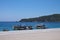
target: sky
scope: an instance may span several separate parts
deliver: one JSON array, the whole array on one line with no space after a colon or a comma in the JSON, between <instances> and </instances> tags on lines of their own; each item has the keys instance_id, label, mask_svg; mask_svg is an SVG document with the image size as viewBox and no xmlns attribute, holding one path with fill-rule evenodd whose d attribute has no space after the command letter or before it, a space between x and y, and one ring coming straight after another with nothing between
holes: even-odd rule
<instances>
[{"instance_id":1,"label":"sky","mask_svg":"<svg viewBox=\"0 0 60 40\"><path fill-rule=\"evenodd\" d=\"M18 21L24 18L30 18L42 16L54 14L58 14L56 13L60 14L60 0L0 0L0 21Z\"/></svg>"}]
</instances>

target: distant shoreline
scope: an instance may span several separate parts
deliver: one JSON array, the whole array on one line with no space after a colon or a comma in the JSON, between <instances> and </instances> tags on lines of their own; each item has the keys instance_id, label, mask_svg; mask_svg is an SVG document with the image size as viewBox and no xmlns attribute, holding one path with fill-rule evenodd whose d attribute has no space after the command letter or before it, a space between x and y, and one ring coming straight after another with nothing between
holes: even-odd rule
<instances>
[{"instance_id":1,"label":"distant shoreline","mask_svg":"<svg viewBox=\"0 0 60 40\"><path fill-rule=\"evenodd\" d=\"M53 15L41 16L41 17L29 18L22 19L18 22L60 22L60 14L53 14Z\"/></svg>"}]
</instances>

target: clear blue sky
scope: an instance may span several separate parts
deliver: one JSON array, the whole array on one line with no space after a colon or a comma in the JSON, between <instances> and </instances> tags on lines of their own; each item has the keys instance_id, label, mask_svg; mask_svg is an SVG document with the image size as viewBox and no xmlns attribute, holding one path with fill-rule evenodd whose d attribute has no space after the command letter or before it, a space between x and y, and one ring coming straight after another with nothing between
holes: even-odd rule
<instances>
[{"instance_id":1,"label":"clear blue sky","mask_svg":"<svg viewBox=\"0 0 60 40\"><path fill-rule=\"evenodd\" d=\"M0 21L17 21L23 18L28 18L37 17L41 16L48 15L56 13L60 13L60 0L0 0Z\"/></svg>"}]
</instances>

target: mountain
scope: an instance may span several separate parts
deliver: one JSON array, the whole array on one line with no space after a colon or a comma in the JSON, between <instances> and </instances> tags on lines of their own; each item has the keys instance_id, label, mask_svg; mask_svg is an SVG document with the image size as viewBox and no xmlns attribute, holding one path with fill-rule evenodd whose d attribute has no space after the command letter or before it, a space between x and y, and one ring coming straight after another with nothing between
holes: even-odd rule
<instances>
[{"instance_id":1,"label":"mountain","mask_svg":"<svg viewBox=\"0 0 60 40\"><path fill-rule=\"evenodd\" d=\"M21 19L20 22L60 22L60 14L52 14L54 15L50 15L38 17L33 18Z\"/></svg>"}]
</instances>

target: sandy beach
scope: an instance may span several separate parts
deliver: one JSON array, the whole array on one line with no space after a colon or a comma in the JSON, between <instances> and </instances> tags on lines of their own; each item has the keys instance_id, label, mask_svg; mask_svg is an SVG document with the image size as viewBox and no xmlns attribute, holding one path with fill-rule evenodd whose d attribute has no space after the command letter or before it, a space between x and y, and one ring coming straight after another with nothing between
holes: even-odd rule
<instances>
[{"instance_id":1,"label":"sandy beach","mask_svg":"<svg viewBox=\"0 0 60 40\"><path fill-rule=\"evenodd\" d=\"M33 30L28 30L16 31L12 31L4 32L0 32L0 40L60 40L60 28L55 28L57 29L45 29Z\"/></svg>"}]
</instances>

